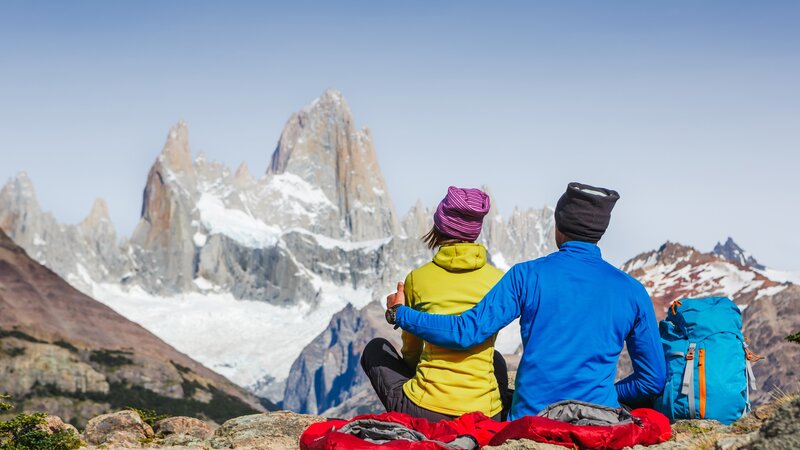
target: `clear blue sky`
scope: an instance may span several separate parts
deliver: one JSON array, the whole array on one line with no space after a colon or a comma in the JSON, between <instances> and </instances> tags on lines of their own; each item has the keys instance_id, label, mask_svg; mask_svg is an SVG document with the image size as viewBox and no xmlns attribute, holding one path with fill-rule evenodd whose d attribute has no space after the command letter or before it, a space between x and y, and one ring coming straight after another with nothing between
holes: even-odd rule
<instances>
[{"instance_id":1,"label":"clear blue sky","mask_svg":"<svg viewBox=\"0 0 800 450\"><path fill-rule=\"evenodd\" d=\"M188 121L193 149L233 167L245 160L255 174L263 173L287 117L331 86L340 89L349 101L358 125L371 127L381 165L399 212L403 213L419 198L434 206L449 185L490 185L501 208L553 205L569 180L616 188L622 196L602 248L616 264L671 239L707 250L729 234L768 266L800 272L800 187L800 1L732 1L360 2L41 1L0 2L0 181L24 170L32 177L41 205L62 221L76 223L87 214L95 196L108 199L113 220L122 235L130 234L138 219L146 173L160 150L170 126L182 118Z\"/></svg>"}]
</instances>

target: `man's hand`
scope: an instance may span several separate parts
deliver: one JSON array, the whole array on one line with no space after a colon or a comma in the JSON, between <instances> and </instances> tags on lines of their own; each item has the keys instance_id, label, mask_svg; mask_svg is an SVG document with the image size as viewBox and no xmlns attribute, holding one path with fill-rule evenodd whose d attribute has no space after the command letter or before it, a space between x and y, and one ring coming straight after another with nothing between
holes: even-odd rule
<instances>
[{"instance_id":1,"label":"man's hand","mask_svg":"<svg viewBox=\"0 0 800 450\"><path fill-rule=\"evenodd\" d=\"M404 283L400 281L397 285L397 292L387 295L386 305L388 309L395 305L405 305Z\"/></svg>"}]
</instances>

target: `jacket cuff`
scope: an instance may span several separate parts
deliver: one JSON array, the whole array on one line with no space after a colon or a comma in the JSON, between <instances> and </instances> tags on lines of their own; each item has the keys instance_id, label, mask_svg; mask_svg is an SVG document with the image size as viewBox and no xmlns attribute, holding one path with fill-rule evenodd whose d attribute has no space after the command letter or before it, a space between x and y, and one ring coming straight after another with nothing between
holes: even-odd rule
<instances>
[{"instance_id":1,"label":"jacket cuff","mask_svg":"<svg viewBox=\"0 0 800 450\"><path fill-rule=\"evenodd\" d=\"M405 315L406 311L411 309L404 305L401 305L397 310L395 314L395 324L401 328L404 328L405 322Z\"/></svg>"}]
</instances>

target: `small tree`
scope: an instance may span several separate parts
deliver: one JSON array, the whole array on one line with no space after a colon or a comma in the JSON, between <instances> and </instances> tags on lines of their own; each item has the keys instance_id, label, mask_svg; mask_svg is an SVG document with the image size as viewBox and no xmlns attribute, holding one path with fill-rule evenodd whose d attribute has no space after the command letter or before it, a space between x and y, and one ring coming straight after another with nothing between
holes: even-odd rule
<instances>
[{"instance_id":1,"label":"small tree","mask_svg":"<svg viewBox=\"0 0 800 450\"><path fill-rule=\"evenodd\" d=\"M792 342L799 344L800 344L800 332L795 333L786 337L786 340Z\"/></svg>"}]
</instances>

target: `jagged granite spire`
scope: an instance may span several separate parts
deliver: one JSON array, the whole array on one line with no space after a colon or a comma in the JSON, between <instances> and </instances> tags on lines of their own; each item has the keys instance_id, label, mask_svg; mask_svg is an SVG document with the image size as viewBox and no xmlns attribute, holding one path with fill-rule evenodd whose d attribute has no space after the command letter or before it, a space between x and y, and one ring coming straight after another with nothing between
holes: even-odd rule
<instances>
[{"instance_id":1,"label":"jagged granite spire","mask_svg":"<svg viewBox=\"0 0 800 450\"><path fill-rule=\"evenodd\" d=\"M0 191L0 228L6 231L13 238L29 242L33 237L29 235L32 227L26 225L30 222L38 222L41 212L32 183L26 172L20 172L14 177L10 178Z\"/></svg>"},{"instance_id":2,"label":"jagged granite spire","mask_svg":"<svg viewBox=\"0 0 800 450\"><path fill-rule=\"evenodd\" d=\"M130 241L142 254L146 261L137 268L137 272L151 283L171 286L166 289L178 291L189 289L193 278L193 268L194 248L192 242L191 212L196 201L196 181L189 143L188 127L184 121L179 121L169 132L164 147L151 168L144 191L141 219L133 233Z\"/></svg>"},{"instance_id":3,"label":"jagged granite spire","mask_svg":"<svg viewBox=\"0 0 800 450\"><path fill-rule=\"evenodd\" d=\"M751 267L760 270L764 270L765 266L761 264L751 255L743 249L730 237L728 237L724 244L717 242L712 252L712 253L730 261L738 263L746 267Z\"/></svg>"},{"instance_id":4,"label":"jagged granite spire","mask_svg":"<svg viewBox=\"0 0 800 450\"><path fill-rule=\"evenodd\" d=\"M334 236L363 240L387 237L395 234L399 229L395 211L380 169L369 129L356 130L350 109L341 93L335 90L329 89L307 107L291 116L284 128L276 149L272 156L268 174L292 173L311 185L320 187L328 199L338 208L342 235Z\"/></svg>"},{"instance_id":5,"label":"jagged granite spire","mask_svg":"<svg viewBox=\"0 0 800 450\"><path fill-rule=\"evenodd\" d=\"M185 121L181 120L169 130L167 141L158 159L163 162L165 166L176 172L180 173L193 174L191 154L189 143L189 134L188 127Z\"/></svg>"},{"instance_id":6,"label":"jagged granite spire","mask_svg":"<svg viewBox=\"0 0 800 450\"><path fill-rule=\"evenodd\" d=\"M241 188L252 184L253 180L250 174L248 165L244 162L242 162L237 169L234 175L234 183L237 187Z\"/></svg>"},{"instance_id":7,"label":"jagged granite spire","mask_svg":"<svg viewBox=\"0 0 800 450\"><path fill-rule=\"evenodd\" d=\"M101 198L97 198L93 204L89 214L80 224L84 227L92 227L96 226L102 222L112 222L109 215L107 202Z\"/></svg>"},{"instance_id":8,"label":"jagged granite spire","mask_svg":"<svg viewBox=\"0 0 800 450\"><path fill-rule=\"evenodd\" d=\"M91 292L91 281L116 281L123 267L114 227L109 218L105 202L101 200L96 201L89 216L79 225L59 224L51 213L42 211L37 201L33 183L25 173L20 173L9 181L0 191L0 228L19 245L26 249L30 256L40 263L45 265L78 288L86 292Z\"/></svg>"}]
</instances>

